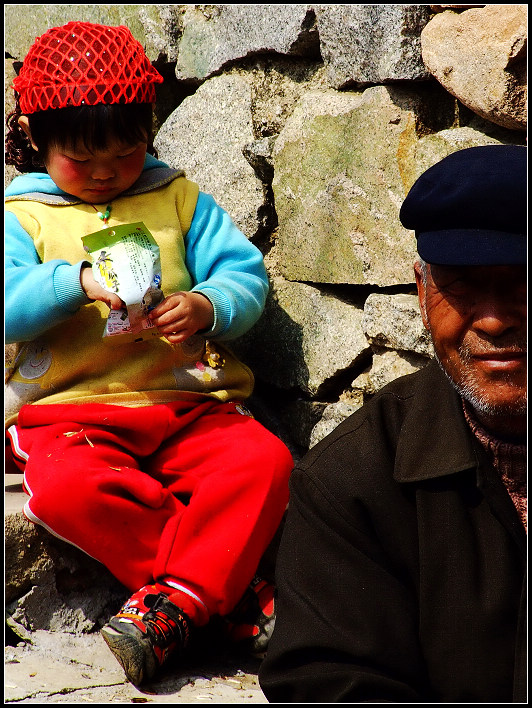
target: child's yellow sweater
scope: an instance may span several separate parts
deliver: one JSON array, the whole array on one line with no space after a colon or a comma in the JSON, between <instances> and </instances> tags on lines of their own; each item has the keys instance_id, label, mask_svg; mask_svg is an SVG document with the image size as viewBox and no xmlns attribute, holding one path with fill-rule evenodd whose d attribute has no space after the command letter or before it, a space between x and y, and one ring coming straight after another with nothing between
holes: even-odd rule
<instances>
[{"instance_id":1,"label":"child's yellow sweater","mask_svg":"<svg viewBox=\"0 0 532 708\"><path fill-rule=\"evenodd\" d=\"M104 403L133 406L149 405L183 398L195 400L210 395L222 400L242 399L250 395L253 385L253 374L222 345L196 334L183 345L172 345L163 337L153 337L146 341L122 344L102 336L109 311L104 303L88 301L65 321L43 332L36 338L24 344L8 381L6 393L7 424L14 423L19 406L30 401L41 404L66 403ZM165 296L180 290L190 290L194 284L185 261L186 252L185 237L193 218L198 198L198 186L181 176L149 191L131 196L120 196L113 201L109 226L143 221L160 248L163 292ZM52 205L36 201L32 195L10 198L5 209L16 216L20 225L32 238L39 258L42 264L57 258L75 264L87 258L81 239L84 235L95 232L102 226L92 205L83 203Z\"/></svg>"}]
</instances>

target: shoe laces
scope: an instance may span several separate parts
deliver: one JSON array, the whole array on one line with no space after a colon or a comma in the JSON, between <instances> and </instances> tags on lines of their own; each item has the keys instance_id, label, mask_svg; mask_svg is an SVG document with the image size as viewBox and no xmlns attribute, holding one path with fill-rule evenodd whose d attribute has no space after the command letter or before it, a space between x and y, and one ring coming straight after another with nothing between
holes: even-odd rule
<instances>
[{"instance_id":1,"label":"shoe laces","mask_svg":"<svg viewBox=\"0 0 532 708\"><path fill-rule=\"evenodd\" d=\"M144 603L150 608L142 617L142 621L155 644L160 647L166 647L176 642L183 647L187 645L190 634L190 622L185 614L177 606L170 602L164 594L160 593L159 595L147 596Z\"/></svg>"}]
</instances>

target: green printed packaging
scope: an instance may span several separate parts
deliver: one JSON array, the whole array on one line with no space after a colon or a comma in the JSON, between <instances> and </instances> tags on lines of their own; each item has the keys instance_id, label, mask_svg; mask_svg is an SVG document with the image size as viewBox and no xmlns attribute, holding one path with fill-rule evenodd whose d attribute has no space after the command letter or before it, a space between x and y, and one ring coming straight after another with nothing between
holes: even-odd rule
<instances>
[{"instance_id":1,"label":"green printed packaging","mask_svg":"<svg viewBox=\"0 0 532 708\"><path fill-rule=\"evenodd\" d=\"M161 287L161 269L159 247L142 221L103 229L82 238L84 249L92 257L92 270L94 278L104 289L117 294L126 305L126 309L110 310L103 336L117 342L143 341L155 336L161 336L150 320L148 314L164 297Z\"/></svg>"}]
</instances>

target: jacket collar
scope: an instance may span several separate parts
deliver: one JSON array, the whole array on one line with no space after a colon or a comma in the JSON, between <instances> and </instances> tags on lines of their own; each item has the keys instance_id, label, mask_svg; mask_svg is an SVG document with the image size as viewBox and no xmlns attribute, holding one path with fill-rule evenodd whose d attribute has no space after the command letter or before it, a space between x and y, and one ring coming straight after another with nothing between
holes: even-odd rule
<instances>
[{"instance_id":1,"label":"jacket collar","mask_svg":"<svg viewBox=\"0 0 532 708\"><path fill-rule=\"evenodd\" d=\"M412 397L415 403L409 410L404 420L396 452L394 478L400 482L411 482L431 479L457 473L469 469L478 467L478 460L473 436L465 419L460 398L437 363L432 362L422 370L417 378L415 395Z\"/></svg>"}]
</instances>

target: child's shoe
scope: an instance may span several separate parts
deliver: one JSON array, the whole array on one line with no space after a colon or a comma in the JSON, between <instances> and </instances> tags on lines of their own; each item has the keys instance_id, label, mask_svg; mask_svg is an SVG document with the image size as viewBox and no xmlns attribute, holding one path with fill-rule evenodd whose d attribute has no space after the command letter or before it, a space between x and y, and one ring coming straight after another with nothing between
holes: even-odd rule
<instances>
[{"instance_id":1,"label":"child's shoe","mask_svg":"<svg viewBox=\"0 0 532 708\"><path fill-rule=\"evenodd\" d=\"M142 588L129 599L120 610L101 630L102 636L124 670L127 678L132 684L137 685L152 678L156 672L167 660L170 655L176 651L181 652L188 645L191 628L191 623L187 616L154 585L149 585Z\"/></svg>"},{"instance_id":2,"label":"child's shoe","mask_svg":"<svg viewBox=\"0 0 532 708\"><path fill-rule=\"evenodd\" d=\"M224 617L227 632L230 640L244 647L254 656L258 658L263 658L266 652L275 625L274 586L256 575L241 599L230 614Z\"/></svg>"}]
</instances>

